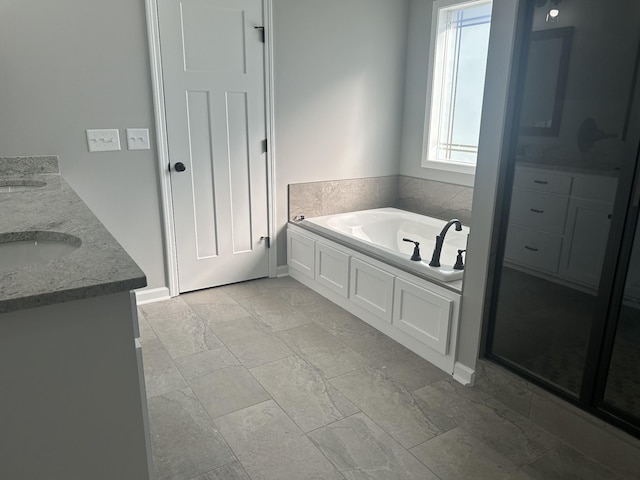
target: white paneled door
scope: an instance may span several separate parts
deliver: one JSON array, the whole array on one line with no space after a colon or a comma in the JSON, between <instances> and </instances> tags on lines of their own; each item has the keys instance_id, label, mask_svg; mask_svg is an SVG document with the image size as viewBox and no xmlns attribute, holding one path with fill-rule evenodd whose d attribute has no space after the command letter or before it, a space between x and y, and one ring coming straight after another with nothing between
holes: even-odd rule
<instances>
[{"instance_id":1,"label":"white paneled door","mask_svg":"<svg viewBox=\"0 0 640 480\"><path fill-rule=\"evenodd\" d=\"M263 0L158 0L158 13L173 205L178 267L179 289L183 292L268 276L268 221L264 65Z\"/></svg>"}]
</instances>

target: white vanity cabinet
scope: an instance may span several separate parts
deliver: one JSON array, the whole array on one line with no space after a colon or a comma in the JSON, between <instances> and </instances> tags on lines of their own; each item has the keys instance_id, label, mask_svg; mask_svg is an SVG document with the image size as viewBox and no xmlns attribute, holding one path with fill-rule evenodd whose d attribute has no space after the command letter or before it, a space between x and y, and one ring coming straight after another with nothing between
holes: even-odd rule
<instances>
[{"instance_id":1,"label":"white vanity cabinet","mask_svg":"<svg viewBox=\"0 0 640 480\"><path fill-rule=\"evenodd\" d=\"M303 283L448 373L453 375L455 368L455 351L461 294L413 275L293 224L288 225L288 263L290 276Z\"/></svg>"},{"instance_id":2,"label":"white vanity cabinet","mask_svg":"<svg viewBox=\"0 0 640 480\"><path fill-rule=\"evenodd\" d=\"M507 264L548 279L593 290L597 288L605 252L617 182L615 177L524 167L516 167L505 253Z\"/></svg>"},{"instance_id":3,"label":"white vanity cabinet","mask_svg":"<svg viewBox=\"0 0 640 480\"><path fill-rule=\"evenodd\" d=\"M137 339L139 330L134 295L124 292L59 303L0 314L0 377L3 383L0 398L0 479L45 479L147 480L153 477L146 398L141 353Z\"/></svg>"}]
</instances>

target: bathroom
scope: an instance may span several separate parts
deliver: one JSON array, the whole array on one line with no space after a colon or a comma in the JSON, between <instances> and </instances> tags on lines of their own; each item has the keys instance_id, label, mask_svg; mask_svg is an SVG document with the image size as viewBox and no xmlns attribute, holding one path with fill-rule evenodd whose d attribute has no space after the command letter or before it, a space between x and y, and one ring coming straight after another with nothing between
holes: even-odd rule
<instances>
[{"instance_id":1,"label":"bathroom","mask_svg":"<svg viewBox=\"0 0 640 480\"><path fill-rule=\"evenodd\" d=\"M482 348L483 311L490 286L482 263L489 263L496 251L490 250L496 185L503 174L499 160L503 147L503 113L506 106L506 78L510 68L501 60L509 57L509 41L497 42L505 51L493 50L488 69L494 88L486 92L485 103L493 107L496 122L485 126L487 162L476 170L475 186L473 177L425 168L421 165L428 71L424 45L429 43L431 3L425 0L324 2L273 0L273 112L274 200L275 274L287 272L286 225L290 215L289 186L331 181L330 188L349 187L339 195L343 202L358 204L369 189L368 180L398 176L399 206L444 218L458 217L478 235L467 251L469 257L461 331L458 338L459 359L465 365L474 366ZM171 272L167 265L168 248L156 142L154 106L145 2L118 0L107 3L72 0L61 2L3 0L0 4L0 49L3 68L0 74L0 156L58 155L63 176L147 275L148 288L137 293L140 301L151 302L171 296ZM152 148L91 154L87 150L85 130L92 128L149 128ZM508 39L515 19L514 1L495 1L492 22L504 25L503 38ZM558 6L566 19L567 11L575 2L565 0Z\"/></svg>"}]
</instances>

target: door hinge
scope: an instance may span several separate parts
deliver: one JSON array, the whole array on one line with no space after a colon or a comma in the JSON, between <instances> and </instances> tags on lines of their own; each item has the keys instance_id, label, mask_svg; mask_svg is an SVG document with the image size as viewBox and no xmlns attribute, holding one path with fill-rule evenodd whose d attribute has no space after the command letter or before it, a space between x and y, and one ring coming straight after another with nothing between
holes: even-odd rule
<instances>
[{"instance_id":1,"label":"door hinge","mask_svg":"<svg viewBox=\"0 0 640 480\"><path fill-rule=\"evenodd\" d=\"M261 236L260 239L262 242L264 239L265 245L268 248L272 247L271 246L271 240L269 236Z\"/></svg>"},{"instance_id":2,"label":"door hinge","mask_svg":"<svg viewBox=\"0 0 640 480\"><path fill-rule=\"evenodd\" d=\"M258 30L260 37L259 36L261 43L265 43L265 27L263 26L255 26L254 29Z\"/></svg>"},{"instance_id":3,"label":"door hinge","mask_svg":"<svg viewBox=\"0 0 640 480\"><path fill-rule=\"evenodd\" d=\"M268 143L267 139L264 139L262 142L262 153L267 153L268 149Z\"/></svg>"}]
</instances>

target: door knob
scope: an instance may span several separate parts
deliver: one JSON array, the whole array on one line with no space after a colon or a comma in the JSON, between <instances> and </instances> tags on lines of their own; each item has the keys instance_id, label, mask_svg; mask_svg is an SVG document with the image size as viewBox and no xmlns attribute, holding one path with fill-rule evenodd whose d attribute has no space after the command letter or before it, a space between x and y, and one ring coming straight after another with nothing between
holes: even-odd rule
<instances>
[{"instance_id":1,"label":"door knob","mask_svg":"<svg viewBox=\"0 0 640 480\"><path fill-rule=\"evenodd\" d=\"M175 171L180 172L182 172L186 170L186 166L181 162L176 162L174 166Z\"/></svg>"}]
</instances>

